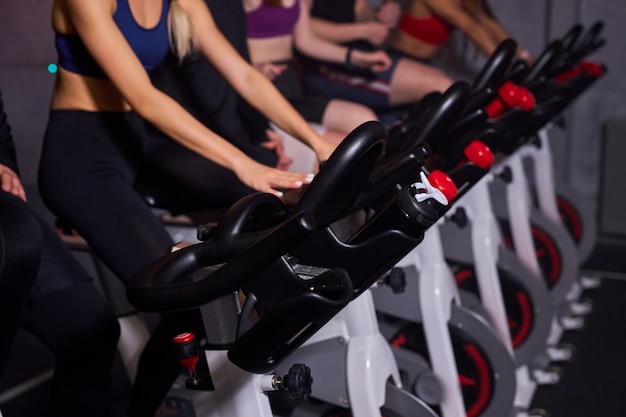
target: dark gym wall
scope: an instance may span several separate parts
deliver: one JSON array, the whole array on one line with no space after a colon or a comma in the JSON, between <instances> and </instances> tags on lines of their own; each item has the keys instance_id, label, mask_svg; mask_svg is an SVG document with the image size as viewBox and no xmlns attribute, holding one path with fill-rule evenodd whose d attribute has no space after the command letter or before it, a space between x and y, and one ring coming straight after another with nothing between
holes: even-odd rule
<instances>
[{"instance_id":1,"label":"dark gym wall","mask_svg":"<svg viewBox=\"0 0 626 417\"><path fill-rule=\"evenodd\" d=\"M607 45L592 58L609 65L610 73L578 100L566 116L566 129L554 130L551 137L557 156L557 175L580 190L582 196L595 199L598 195L601 167L601 131L607 121L626 117L626 56L623 43L626 38L626 2L619 0L501 0L490 2L495 13L518 41L533 53L538 53L549 39L563 35L575 21L579 21L587 26L598 20L604 21ZM2 0L0 4L0 82L7 111L17 143L23 179L30 190L34 186L42 136L47 115L49 98L54 77L47 72L47 65L55 60L53 35L50 26L51 0L28 0L14 1Z\"/></svg>"}]
</instances>

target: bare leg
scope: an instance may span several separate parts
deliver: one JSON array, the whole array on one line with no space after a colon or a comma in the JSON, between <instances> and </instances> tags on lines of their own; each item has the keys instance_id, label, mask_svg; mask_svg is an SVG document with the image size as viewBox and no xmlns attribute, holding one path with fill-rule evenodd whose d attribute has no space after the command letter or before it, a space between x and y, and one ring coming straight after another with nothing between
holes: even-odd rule
<instances>
[{"instance_id":1,"label":"bare leg","mask_svg":"<svg viewBox=\"0 0 626 417\"><path fill-rule=\"evenodd\" d=\"M454 81L442 71L434 67L414 60L402 58L398 63L391 79L391 90L389 98L391 106L409 104L418 101L426 94L437 91L442 92L446 90Z\"/></svg>"},{"instance_id":2,"label":"bare leg","mask_svg":"<svg viewBox=\"0 0 626 417\"><path fill-rule=\"evenodd\" d=\"M357 127L365 122L378 119L376 115L370 108L357 103L352 102L339 99L334 99L329 102L322 119L322 125L326 128L325 137L326 139L335 143L339 143L348 134Z\"/></svg>"}]
</instances>

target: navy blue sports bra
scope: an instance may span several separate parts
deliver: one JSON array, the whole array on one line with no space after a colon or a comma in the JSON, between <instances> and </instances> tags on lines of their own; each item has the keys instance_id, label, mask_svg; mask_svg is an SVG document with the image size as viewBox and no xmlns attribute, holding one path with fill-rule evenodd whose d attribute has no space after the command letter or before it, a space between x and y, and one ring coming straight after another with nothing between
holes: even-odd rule
<instances>
[{"instance_id":1,"label":"navy blue sports bra","mask_svg":"<svg viewBox=\"0 0 626 417\"><path fill-rule=\"evenodd\" d=\"M157 25L150 29L145 29L138 25L133 17L127 0L117 0L117 9L112 17L148 73L161 62L169 50L169 45L167 33L167 16L169 9L169 0L163 0L162 15ZM83 75L103 79L107 79L106 75L92 57L77 34L60 34L56 33L55 42L58 55L58 65L68 71Z\"/></svg>"}]
</instances>

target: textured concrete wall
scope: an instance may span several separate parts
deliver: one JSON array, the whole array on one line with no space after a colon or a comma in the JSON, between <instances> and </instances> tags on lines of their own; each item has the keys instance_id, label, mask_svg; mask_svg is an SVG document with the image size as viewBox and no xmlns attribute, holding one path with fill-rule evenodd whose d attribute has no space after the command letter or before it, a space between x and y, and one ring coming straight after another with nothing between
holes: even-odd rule
<instances>
[{"instance_id":1,"label":"textured concrete wall","mask_svg":"<svg viewBox=\"0 0 626 417\"><path fill-rule=\"evenodd\" d=\"M605 22L607 45L593 57L610 67L610 73L581 98L566 115L566 130L554 130L551 135L557 155L558 176L580 187L581 192L592 197L597 195L600 167L601 128L606 120L626 116L626 56L623 43L626 38L626 3L622 0L501 0L491 2L495 13L519 42L534 53L539 53L547 41L564 33L576 20L588 26L599 19ZM54 77L47 72L47 64L54 61L54 44L49 19L52 0L0 1L0 83L17 142L24 181L28 185L35 184L39 150L47 115L48 103ZM475 69L482 62L466 47L465 55L471 57ZM463 71L459 71L458 77L462 78Z\"/></svg>"},{"instance_id":2,"label":"textured concrete wall","mask_svg":"<svg viewBox=\"0 0 626 417\"><path fill-rule=\"evenodd\" d=\"M50 12L52 0L22 0L18 2L8 1L0 2L0 83L7 113L11 124L18 149L20 166L24 183L31 186L35 183L36 170L39 158L41 142L48 112L50 95L54 77L47 72L47 64L55 61L54 40L50 25Z\"/></svg>"},{"instance_id":3,"label":"textured concrete wall","mask_svg":"<svg viewBox=\"0 0 626 417\"><path fill-rule=\"evenodd\" d=\"M600 185L600 173L602 169L601 149L603 140L602 133L607 122L614 119L626 117L626 50L623 43L626 33L626 1L595 1L591 0L581 1L574 7L570 0L553 0L551 27L554 34L564 33L567 28L567 22L577 20L587 26L597 21L604 21L604 32L608 43L591 58L607 65L609 69L607 75L582 96L566 115L567 127L565 132L555 133L554 138L558 140L560 174L573 186L580 190L581 194L594 198L598 196Z\"/></svg>"}]
</instances>

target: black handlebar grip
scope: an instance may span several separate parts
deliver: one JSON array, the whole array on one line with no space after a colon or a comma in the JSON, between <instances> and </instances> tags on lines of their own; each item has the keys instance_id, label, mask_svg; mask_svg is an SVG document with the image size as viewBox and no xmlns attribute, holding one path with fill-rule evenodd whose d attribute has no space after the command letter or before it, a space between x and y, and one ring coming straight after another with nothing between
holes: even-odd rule
<instances>
[{"instance_id":1,"label":"black handlebar grip","mask_svg":"<svg viewBox=\"0 0 626 417\"><path fill-rule=\"evenodd\" d=\"M559 60L563 47L561 40L553 40L547 46L542 53L537 59L534 65L530 69L523 81L522 84L525 85L538 81L543 76L547 75L555 63Z\"/></svg>"},{"instance_id":2,"label":"black handlebar grip","mask_svg":"<svg viewBox=\"0 0 626 417\"><path fill-rule=\"evenodd\" d=\"M495 86L501 81L507 72L515 55L518 46L517 42L512 39L506 39L500 43L496 49L491 55L474 81L472 86L473 92L484 88L488 86Z\"/></svg>"},{"instance_id":3,"label":"black handlebar grip","mask_svg":"<svg viewBox=\"0 0 626 417\"><path fill-rule=\"evenodd\" d=\"M561 40L563 47L563 49L567 51L571 51L578 41L584 29L582 24L576 22L566 33Z\"/></svg>"},{"instance_id":4,"label":"black handlebar grip","mask_svg":"<svg viewBox=\"0 0 626 417\"><path fill-rule=\"evenodd\" d=\"M384 151L388 135L384 125L376 121L371 121L362 124L351 132L339 145L307 188L293 208L294 212L303 211L310 213L318 226L324 227L347 215L354 202L363 189Z\"/></svg>"}]
</instances>

